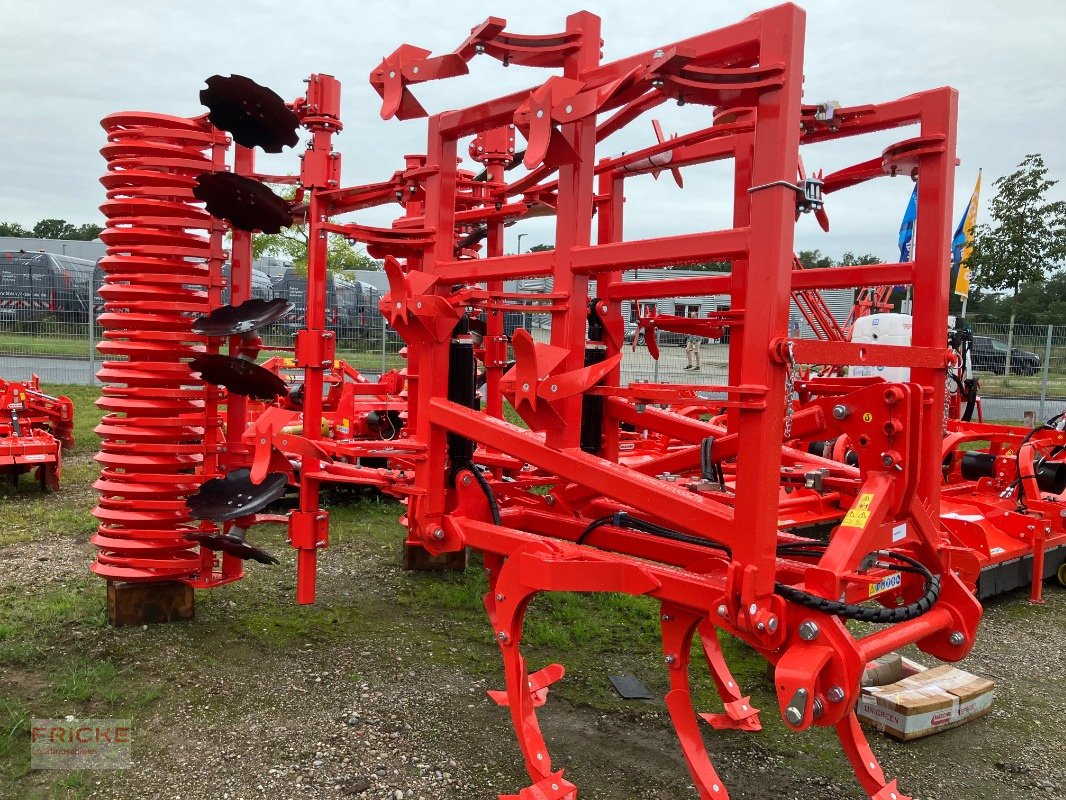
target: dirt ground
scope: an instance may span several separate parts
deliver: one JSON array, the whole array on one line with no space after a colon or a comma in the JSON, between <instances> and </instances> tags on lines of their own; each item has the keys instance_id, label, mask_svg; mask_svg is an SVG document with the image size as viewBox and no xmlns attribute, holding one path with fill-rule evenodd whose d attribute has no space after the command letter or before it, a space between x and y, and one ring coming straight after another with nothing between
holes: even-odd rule
<instances>
[{"instance_id":1,"label":"dirt ground","mask_svg":"<svg viewBox=\"0 0 1066 800\"><path fill-rule=\"evenodd\" d=\"M0 548L0 719L8 744L0 753L0 797L149 797L179 800L258 798L479 799L517 791L527 784L507 712L487 700L485 691L502 685L498 652L476 602L482 589L479 569L452 576L405 574L399 566L395 505L334 510L334 546L320 556L318 604L299 608L293 602L294 559L276 528L257 535L283 562L277 567L250 566L245 581L198 595L196 622L113 631L104 624L104 584L85 572L94 552L85 535L44 537ZM655 644L654 612L581 600L542 609L552 624L530 634L532 667L559 660L572 667L540 715L555 763L592 800L695 798L662 701L666 680ZM976 649L962 667L995 680L998 692L990 715L956 730L904 745L868 732L887 773L899 777L901 789L922 800L981 800L1016 796L1066 798L1066 685L1062 644L1066 634L1066 590L1048 584L1047 605L1033 607L1022 592L990 603ZM758 734L704 730L712 759L736 800L837 800L863 797L832 735L821 728L800 736L785 730L758 661L734 647L738 678L763 710L764 730ZM134 718L134 764L128 771L64 773L28 770L25 717L69 714ZM656 699L625 702L613 695L607 674L633 673L647 683ZM567 627L588 629L586 639L568 638ZM714 710L705 686L700 710Z\"/></svg>"}]
</instances>

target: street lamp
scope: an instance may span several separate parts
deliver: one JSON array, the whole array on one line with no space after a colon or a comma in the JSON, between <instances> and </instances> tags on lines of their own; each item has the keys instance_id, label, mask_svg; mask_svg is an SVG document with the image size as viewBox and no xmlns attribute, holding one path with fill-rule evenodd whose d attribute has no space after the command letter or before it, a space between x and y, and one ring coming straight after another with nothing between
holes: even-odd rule
<instances>
[{"instance_id":1,"label":"street lamp","mask_svg":"<svg viewBox=\"0 0 1066 800\"><path fill-rule=\"evenodd\" d=\"M517 252L519 255L522 251L521 246L521 241L524 236L529 235L526 233L522 233L517 235Z\"/></svg>"}]
</instances>

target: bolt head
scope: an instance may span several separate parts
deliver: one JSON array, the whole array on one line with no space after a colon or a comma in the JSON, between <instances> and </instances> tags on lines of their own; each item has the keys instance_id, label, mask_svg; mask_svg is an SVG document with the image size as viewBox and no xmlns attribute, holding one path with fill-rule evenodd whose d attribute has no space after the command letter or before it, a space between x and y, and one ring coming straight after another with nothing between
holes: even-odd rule
<instances>
[{"instance_id":1,"label":"bolt head","mask_svg":"<svg viewBox=\"0 0 1066 800\"><path fill-rule=\"evenodd\" d=\"M753 615L757 613L758 609L757 605L753 603L753 604L750 605L748 610L749 614Z\"/></svg>"},{"instance_id":2,"label":"bolt head","mask_svg":"<svg viewBox=\"0 0 1066 800\"><path fill-rule=\"evenodd\" d=\"M804 621L799 627L798 632L801 639L805 641L811 641L817 638L820 632L817 624L812 621Z\"/></svg>"},{"instance_id":3,"label":"bolt head","mask_svg":"<svg viewBox=\"0 0 1066 800\"><path fill-rule=\"evenodd\" d=\"M498 636L499 641L504 642L508 641L508 634L504 631L499 631Z\"/></svg>"},{"instance_id":4,"label":"bolt head","mask_svg":"<svg viewBox=\"0 0 1066 800\"><path fill-rule=\"evenodd\" d=\"M800 725L803 720L803 715L801 711L793 706L786 709L785 714L786 719L791 725L796 726Z\"/></svg>"},{"instance_id":5,"label":"bolt head","mask_svg":"<svg viewBox=\"0 0 1066 800\"><path fill-rule=\"evenodd\" d=\"M850 414L848 407L842 404L838 404L833 407L832 412L833 417L838 420L843 420Z\"/></svg>"},{"instance_id":6,"label":"bolt head","mask_svg":"<svg viewBox=\"0 0 1066 800\"><path fill-rule=\"evenodd\" d=\"M505 599L505 595L501 594L496 594L495 598L497 602L503 602Z\"/></svg>"},{"instance_id":7,"label":"bolt head","mask_svg":"<svg viewBox=\"0 0 1066 800\"><path fill-rule=\"evenodd\" d=\"M827 692L827 699L833 703L839 703L843 701L845 697L845 693L841 686L832 686Z\"/></svg>"},{"instance_id":8,"label":"bolt head","mask_svg":"<svg viewBox=\"0 0 1066 800\"><path fill-rule=\"evenodd\" d=\"M718 605L717 614L722 617L726 617L728 612L727 606L724 604Z\"/></svg>"},{"instance_id":9,"label":"bolt head","mask_svg":"<svg viewBox=\"0 0 1066 800\"><path fill-rule=\"evenodd\" d=\"M675 655L671 655L667 654L669 655L664 656L664 661L667 665L671 665L675 663L676 659Z\"/></svg>"},{"instance_id":10,"label":"bolt head","mask_svg":"<svg viewBox=\"0 0 1066 800\"><path fill-rule=\"evenodd\" d=\"M775 632L778 628L779 624L778 620L776 616L771 616L768 622L768 628L770 632Z\"/></svg>"},{"instance_id":11,"label":"bolt head","mask_svg":"<svg viewBox=\"0 0 1066 800\"><path fill-rule=\"evenodd\" d=\"M882 461L883 465L887 467L891 467L895 462L894 458L889 454L882 454Z\"/></svg>"},{"instance_id":12,"label":"bolt head","mask_svg":"<svg viewBox=\"0 0 1066 800\"><path fill-rule=\"evenodd\" d=\"M463 486L470 486L472 482L472 477L468 474L463 476L462 481L461 480Z\"/></svg>"},{"instance_id":13,"label":"bolt head","mask_svg":"<svg viewBox=\"0 0 1066 800\"><path fill-rule=\"evenodd\" d=\"M956 631L950 634L949 641L951 645L957 647L962 646L965 642L965 637L960 631Z\"/></svg>"},{"instance_id":14,"label":"bolt head","mask_svg":"<svg viewBox=\"0 0 1066 800\"><path fill-rule=\"evenodd\" d=\"M433 538L437 540L443 540L445 537L445 532L443 529L438 527L433 532Z\"/></svg>"}]
</instances>

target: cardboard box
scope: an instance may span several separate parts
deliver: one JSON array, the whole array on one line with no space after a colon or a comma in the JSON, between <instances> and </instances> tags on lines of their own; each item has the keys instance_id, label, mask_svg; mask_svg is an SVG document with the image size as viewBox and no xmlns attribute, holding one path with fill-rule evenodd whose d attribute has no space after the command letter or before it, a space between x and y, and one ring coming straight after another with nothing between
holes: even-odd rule
<instances>
[{"instance_id":1,"label":"cardboard box","mask_svg":"<svg viewBox=\"0 0 1066 800\"><path fill-rule=\"evenodd\" d=\"M859 717L894 738L905 741L923 737L949 729L981 716L989 711L994 695L994 684L989 680L975 676L953 666L943 665L910 676L885 686L864 687L857 709Z\"/></svg>"}]
</instances>

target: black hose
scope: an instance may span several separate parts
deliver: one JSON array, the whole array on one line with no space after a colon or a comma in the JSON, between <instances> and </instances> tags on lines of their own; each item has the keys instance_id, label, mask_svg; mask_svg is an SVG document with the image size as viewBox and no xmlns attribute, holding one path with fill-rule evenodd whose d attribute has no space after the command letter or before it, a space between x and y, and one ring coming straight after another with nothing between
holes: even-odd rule
<instances>
[{"instance_id":1,"label":"black hose","mask_svg":"<svg viewBox=\"0 0 1066 800\"><path fill-rule=\"evenodd\" d=\"M926 579L925 592L919 600L902 607L892 608L862 606L824 598L780 583L775 583L775 593L792 602L841 618L878 624L905 622L916 618L930 611L940 597L941 579L918 561L902 554L888 551L876 551L874 555L901 561L903 565L884 565L902 572L923 575ZM780 554L788 546L777 549Z\"/></svg>"},{"instance_id":2,"label":"black hose","mask_svg":"<svg viewBox=\"0 0 1066 800\"><path fill-rule=\"evenodd\" d=\"M493 523L497 525L502 525L502 520L497 499L491 486L474 463L469 461L464 464L464 468L471 472L477 482L485 495L488 502Z\"/></svg>"},{"instance_id":3,"label":"black hose","mask_svg":"<svg viewBox=\"0 0 1066 800\"><path fill-rule=\"evenodd\" d=\"M732 557L731 549L725 544L712 540L679 532L651 522L635 518L623 511L618 511L611 515L599 518L590 523L576 540L576 544L583 544L589 535L599 528L607 525L639 531L651 535L670 540L704 547L724 552L728 557Z\"/></svg>"}]
</instances>

